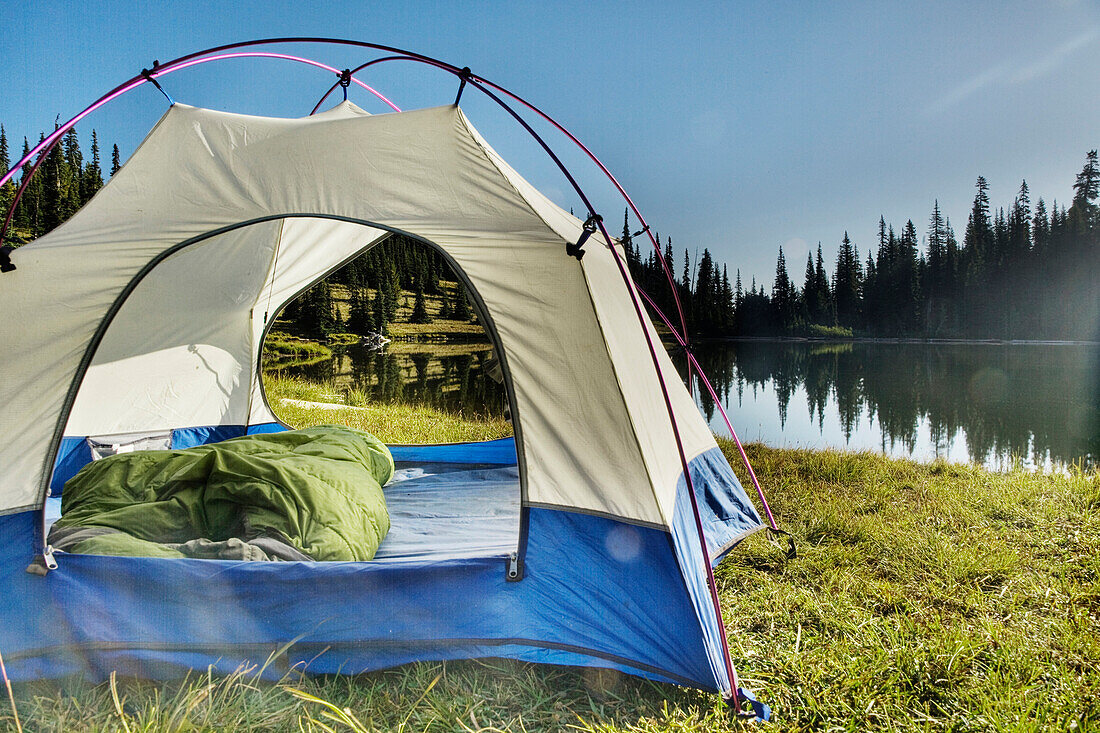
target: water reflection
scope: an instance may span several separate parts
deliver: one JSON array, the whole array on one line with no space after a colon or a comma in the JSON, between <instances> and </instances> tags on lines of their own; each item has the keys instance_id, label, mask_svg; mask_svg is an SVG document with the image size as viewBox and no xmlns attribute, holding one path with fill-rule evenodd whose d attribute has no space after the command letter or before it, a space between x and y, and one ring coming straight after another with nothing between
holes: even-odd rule
<instances>
[{"instance_id":1,"label":"water reflection","mask_svg":"<svg viewBox=\"0 0 1100 733\"><path fill-rule=\"evenodd\" d=\"M1077 463L1089 467L1100 465L1100 347L1075 345L819 343L795 342L736 342L698 345L695 353L743 437L775 445L828 446L870 449L927 460L937 457L1001 468L1018 459L1028 466L1051 466ZM707 393L697 385L699 404L716 432L728 433Z\"/></svg>"},{"instance_id":2,"label":"water reflection","mask_svg":"<svg viewBox=\"0 0 1100 733\"><path fill-rule=\"evenodd\" d=\"M1028 466L1100 465L1100 346L1048 345L828 343L752 341L696 345L695 351L742 438L779 446L826 447L879 450L920 460L944 459L1002 468L1017 460ZM282 372L335 384L340 390L357 390L372 401L414 403L471 416L504 414L504 388L485 374L493 349L487 344L443 344L403 344L382 354L351 346L326 360L282 368ZM698 383L695 390L701 409L717 434L728 432L707 392ZM674 355L682 374L684 360Z\"/></svg>"},{"instance_id":3,"label":"water reflection","mask_svg":"<svg viewBox=\"0 0 1100 733\"><path fill-rule=\"evenodd\" d=\"M373 402L418 404L468 416L500 416L504 414L505 400L503 387L487 376L486 365L493 353L489 344L430 344L410 345L402 344L399 350L374 351L354 346L336 350L330 359L279 367L278 372L319 382L327 382L344 391L355 391Z\"/></svg>"}]
</instances>

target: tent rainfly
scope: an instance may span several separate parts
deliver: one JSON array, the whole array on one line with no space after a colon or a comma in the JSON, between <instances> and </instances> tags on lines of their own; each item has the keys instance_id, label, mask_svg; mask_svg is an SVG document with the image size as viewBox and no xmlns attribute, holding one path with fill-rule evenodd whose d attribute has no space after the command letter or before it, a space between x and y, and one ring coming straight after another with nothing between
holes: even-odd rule
<instances>
[{"instance_id":1,"label":"tent rainfly","mask_svg":"<svg viewBox=\"0 0 1100 733\"><path fill-rule=\"evenodd\" d=\"M328 111L296 120L248 116L173 104L111 181L70 221L9 255L15 269L0 275L0 585L0 649L12 679L119 673L163 678L208 665L227 671L281 649L283 661L317 673L354 673L419 660L495 657L601 667L732 695L736 687L710 569L731 547L763 525L645 317L640 317L634 286L620 269L621 245L594 233L580 258L565 253L582 236L583 224L532 187L487 144L457 105L372 116L346 101ZM261 344L276 313L308 287L393 233L400 233L439 251L465 283L502 366L516 437L480 444L392 447L398 467L435 467L415 474L440 480L403 514L395 504L392 537L419 535L366 563L260 562L114 557L52 553L43 532L66 479L90 459L92 444L189 446L283 428L265 398L260 368ZM480 515L474 469L497 498ZM448 471L469 501L447 503Z\"/></svg>"}]
</instances>

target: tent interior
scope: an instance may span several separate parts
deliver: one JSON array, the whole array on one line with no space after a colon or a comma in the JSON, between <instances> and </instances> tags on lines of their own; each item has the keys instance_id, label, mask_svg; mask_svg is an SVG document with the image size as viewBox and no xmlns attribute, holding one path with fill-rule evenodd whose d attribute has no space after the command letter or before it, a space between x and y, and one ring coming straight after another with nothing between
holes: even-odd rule
<instances>
[{"instance_id":1,"label":"tent interior","mask_svg":"<svg viewBox=\"0 0 1100 733\"><path fill-rule=\"evenodd\" d=\"M78 391L55 466L45 510L46 532L61 515L61 495L65 482L92 459L137 450L186 448L242 435L287 429L268 402L263 380L262 344L281 311L305 290L388 237L390 232L351 222L303 217L266 222L219 235L169 256L130 293L109 326ZM405 563L465 557L506 558L517 551L520 531L520 477L514 439L506 438L486 443L457 446L390 446L395 462L395 475L383 488L392 525L371 562Z\"/></svg>"}]
</instances>

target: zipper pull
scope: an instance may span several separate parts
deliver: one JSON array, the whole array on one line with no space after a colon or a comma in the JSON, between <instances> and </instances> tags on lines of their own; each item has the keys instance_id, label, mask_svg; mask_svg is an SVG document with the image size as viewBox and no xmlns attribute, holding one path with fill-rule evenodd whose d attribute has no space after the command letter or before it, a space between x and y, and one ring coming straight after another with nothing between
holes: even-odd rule
<instances>
[{"instance_id":1,"label":"zipper pull","mask_svg":"<svg viewBox=\"0 0 1100 733\"><path fill-rule=\"evenodd\" d=\"M522 579L522 564L519 559L518 552L512 552L508 559L506 578L507 582L516 582Z\"/></svg>"},{"instance_id":2,"label":"zipper pull","mask_svg":"<svg viewBox=\"0 0 1100 733\"><path fill-rule=\"evenodd\" d=\"M49 571L54 570L58 567L54 554L54 550L51 545L46 545L43 549L41 554L36 556L32 562L26 567L26 572L34 575L45 576Z\"/></svg>"}]
</instances>

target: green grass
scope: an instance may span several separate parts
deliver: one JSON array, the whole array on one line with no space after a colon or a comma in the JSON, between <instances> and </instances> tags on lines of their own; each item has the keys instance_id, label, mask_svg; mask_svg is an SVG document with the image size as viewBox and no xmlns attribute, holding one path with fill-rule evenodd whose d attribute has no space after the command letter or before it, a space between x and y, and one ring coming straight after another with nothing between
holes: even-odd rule
<instances>
[{"instance_id":1,"label":"green grass","mask_svg":"<svg viewBox=\"0 0 1100 733\"><path fill-rule=\"evenodd\" d=\"M941 463L926 465L870 455L748 447L780 524L798 538L799 557L789 560L757 534L720 565L717 575L733 657L744 682L775 709L775 730L986 731L1100 730L1100 473L1062 475L991 472ZM36 683L16 686L16 700L26 731L309 730L492 731L734 731L745 727L723 715L717 696L612 673L499 661L421 664L356 677L286 677L280 685L256 681L254 670L224 677L194 676L182 685L120 680L116 705L109 685ZM476 420L402 410L388 411L379 431L388 441L428 436L441 442L474 438ZM314 418L326 422L365 413L343 409L300 414L302 426ZM326 392L286 383L277 393L305 400ZM506 434L505 426L487 423L479 429L487 438ZM0 728L15 729L8 711L0 713ZM736 451L724 440L721 446L738 468Z\"/></svg>"},{"instance_id":2,"label":"green grass","mask_svg":"<svg viewBox=\"0 0 1100 733\"><path fill-rule=\"evenodd\" d=\"M312 340L298 339L287 334L279 332L271 332L264 341L264 358L295 357L331 357L332 351L324 345Z\"/></svg>"},{"instance_id":3,"label":"green grass","mask_svg":"<svg viewBox=\"0 0 1100 733\"><path fill-rule=\"evenodd\" d=\"M269 374L264 377L265 390L269 403L280 419L294 427L331 423L342 424L369 432L390 444L446 443L489 440L512 435L511 423L501 417L488 417L480 415L462 415L435 409L396 403L372 403L366 394L353 389L341 389L331 384L318 384L294 377L285 377ZM341 403L343 407L313 407L286 403L284 399L321 403Z\"/></svg>"},{"instance_id":4,"label":"green grass","mask_svg":"<svg viewBox=\"0 0 1100 733\"><path fill-rule=\"evenodd\" d=\"M1055 730L1100 727L1100 474L1046 475L1016 471L1004 474L942 463L924 465L867 454L774 450L753 446L749 456L770 490L779 523L799 538L800 557L784 563L762 543L750 544L720 567L718 577L734 654L760 694L776 706L785 728L853 730Z\"/></svg>"},{"instance_id":5,"label":"green grass","mask_svg":"<svg viewBox=\"0 0 1100 733\"><path fill-rule=\"evenodd\" d=\"M332 357L332 351L326 346L318 342L296 338L281 332L272 332L265 340L263 346L263 363L269 368L278 367L301 366L323 361Z\"/></svg>"}]
</instances>

